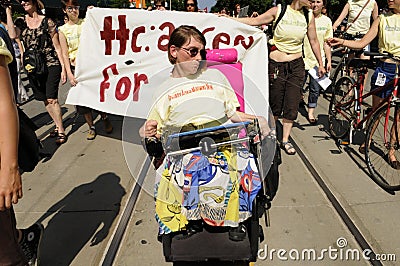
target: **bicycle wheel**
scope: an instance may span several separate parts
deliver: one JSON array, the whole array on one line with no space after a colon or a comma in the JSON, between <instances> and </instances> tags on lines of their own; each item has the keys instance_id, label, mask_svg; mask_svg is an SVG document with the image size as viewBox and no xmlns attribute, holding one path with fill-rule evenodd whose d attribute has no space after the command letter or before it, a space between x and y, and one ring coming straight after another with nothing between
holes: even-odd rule
<instances>
[{"instance_id":1,"label":"bicycle wheel","mask_svg":"<svg viewBox=\"0 0 400 266\"><path fill-rule=\"evenodd\" d=\"M346 135L349 131L354 114L354 109L355 101L349 102L355 98L353 87L355 82L353 79L347 76L339 78L333 90L332 97L330 102L328 118L329 124L329 128L331 135L335 138L341 138Z\"/></svg>"},{"instance_id":2,"label":"bicycle wheel","mask_svg":"<svg viewBox=\"0 0 400 266\"><path fill-rule=\"evenodd\" d=\"M397 160L400 160L400 103L391 103L390 109L385 105L373 114L372 119L368 126L367 131L365 160L369 171L374 181L382 187L389 190L400 190L400 170L393 168L389 162L389 153L395 156Z\"/></svg>"}]
</instances>

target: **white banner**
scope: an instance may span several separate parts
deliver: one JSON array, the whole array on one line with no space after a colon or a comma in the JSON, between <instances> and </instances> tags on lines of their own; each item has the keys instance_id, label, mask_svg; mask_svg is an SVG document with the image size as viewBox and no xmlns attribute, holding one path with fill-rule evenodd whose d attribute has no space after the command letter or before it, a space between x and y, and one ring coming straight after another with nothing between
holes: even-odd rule
<instances>
[{"instance_id":1,"label":"white banner","mask_svg":"<svg viewBox=\"0 0 400 266\"><path fill-rule=\"evenodd\" d=\"M146 118L151 105L154 90L170 73L172 66L168 59L167 52L167 46L170 35L174 29L181 25L194 25L204 34L207 40L207 49L235 48L238 52L238 59L243 65L245 112L267 116L268 91L267 58L267 44L265 34L259 29L222 17L212 14L169 11L155 11L119 9L94 8L88 10L82 31L75 72L78 82L77 87L71 87L67 100L68 104L87 106L104 112L133 117Z\"/></svg>"}]
</instances>

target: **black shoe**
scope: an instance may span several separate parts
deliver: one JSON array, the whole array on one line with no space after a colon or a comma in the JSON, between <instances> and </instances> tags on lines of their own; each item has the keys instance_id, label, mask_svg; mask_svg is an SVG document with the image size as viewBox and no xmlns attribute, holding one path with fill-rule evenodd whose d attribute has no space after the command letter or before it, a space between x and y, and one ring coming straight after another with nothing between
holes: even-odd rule
<instances>
[{"instance_id":1,"label":"black shoe","mask_svg":"<svg viewBox=\"0 0 400 266\"><path fill-rule=\"evenodd\" d=\"M235 228L230 229L229 232L229 239L233 241L242 241L245 239L247 230L246 226L242 224L239 224L239 226Z\"/></svg>"},{"instance_id":2,"label":"black shoe","mask_svg":"<svg viewBox=\"0 0 400 266\"><path fill-rule=\"evenodd\" d=\"M33 266L31 265L36 265L39 263L35 264L38 258L40 241L43 234L44 229L43 225L39 223L36 223L26 229L21 229L22 235L22 239L20 243L20 245L28 262L28 265Z\"/></svg>"}]
</instances>

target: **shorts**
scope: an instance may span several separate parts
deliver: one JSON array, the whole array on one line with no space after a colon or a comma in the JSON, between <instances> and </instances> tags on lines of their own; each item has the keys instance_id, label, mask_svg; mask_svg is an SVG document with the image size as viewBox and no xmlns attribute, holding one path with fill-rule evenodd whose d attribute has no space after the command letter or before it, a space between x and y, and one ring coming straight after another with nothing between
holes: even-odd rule
<instances>
[{"instance_id":1,"label":"shorts","mask_svg":"<svg viewBox=\"0 0 400 266\"><path fill-rule=\"evenodd\" d=\"M60 65L54 65L48 67L48 73L44 75L37 76L33 75L28 75L29 79L29 83L31 84L33 92L35 99L40 101L44 101L48 99L57 99L58 97L59 84L61 79L61 73L62 69Z\"/></svg>"},{"instance_id":2,"label":"shorts","mask_svg":"<svg viewBox=\"0 0 400 266\"><path fill-rule=\"evenodd\" d=\"M27 265L23 252L18 242L16 224L15 216L13 208L4 211L0 211L0 265L13 265L20 266Z\"/></svg>"},{"instance_id":3,"label":"shorts","mask_svg":"<svg viewBox=\"0 0 400 266\"><path fill-rule=\"evenodd\" d=\"M294 120L297 118L298 108L301 98L301 90L303 86L305 68L303 58L299 58L288 62L277 62L273 60L269 59L269 102L274 116L278 116L283 115L283 118L290 120Z\"/></svg>"},{"instance_id":4,"label":"shorts","mask_svg":"<svg viewBox=\"0 0 400 266\"><path fill-rule=\"evenodd\" d=\"M375 89L381 86L379 86L375 84L379 76L383 77L382 76L383 74L386 78L385 80L385 84L386 84L394 79L396 70L396 64L392 63L380 62L379 63L373 75L372 74L370 85L371 83L371 91ZM375 95L381 98L384 98L391 94L394 88L394 87L390 86L385 89L384 90L377 93ZM399 67L399 72L400 70L400 65Z\"/></svg>"}]
</instances>

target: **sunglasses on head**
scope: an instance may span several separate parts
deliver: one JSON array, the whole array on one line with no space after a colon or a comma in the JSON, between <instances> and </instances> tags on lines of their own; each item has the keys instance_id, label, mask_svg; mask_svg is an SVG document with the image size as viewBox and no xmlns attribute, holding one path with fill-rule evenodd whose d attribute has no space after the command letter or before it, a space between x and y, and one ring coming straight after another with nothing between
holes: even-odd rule
<instances>
[{"instance_id":1,"label":"sunglasses on head","mask_svg":"<svg viewBox=\"0 0 400 266\"><path fill-rule=\"evenodd\" d=\"M204 60L206 55L206 50L204 49L199 49L195 47L191 48L187 49L189 48L179 47L184 50L192 57L194 57L198 55L199 52L201 56Z\"/></svg>"}]
</instances>

